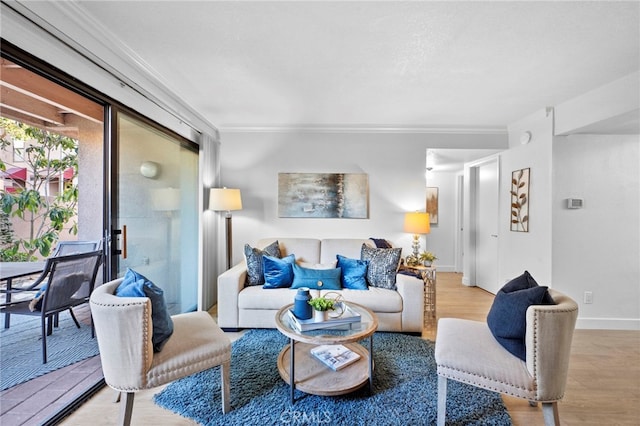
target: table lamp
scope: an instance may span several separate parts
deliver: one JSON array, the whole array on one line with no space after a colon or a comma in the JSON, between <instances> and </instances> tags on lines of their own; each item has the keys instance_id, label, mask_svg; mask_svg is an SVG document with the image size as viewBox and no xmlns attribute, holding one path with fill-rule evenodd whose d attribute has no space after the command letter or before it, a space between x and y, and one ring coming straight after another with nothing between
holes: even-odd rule
<instances>
[{"instance_id":1,"label":"table lamp","mask_svg":"<svg viewBox=\"0 0 640 426\"><path fill-rule=\"evenodd\" d=\"M428 213L422 212L414 212L410 213L406 213L404 220L404 231L413 234L413 240L412 247L414 256L418 257L420 249L420 234L426 234L430 233L430 218Z\"/></svg>"}]
</instances>

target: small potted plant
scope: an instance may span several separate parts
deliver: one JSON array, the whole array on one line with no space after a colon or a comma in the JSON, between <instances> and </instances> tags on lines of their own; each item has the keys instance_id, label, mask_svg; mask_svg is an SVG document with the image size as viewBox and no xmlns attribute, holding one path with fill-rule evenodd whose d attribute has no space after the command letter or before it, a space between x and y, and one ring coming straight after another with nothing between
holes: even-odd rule
<instances>
[{"instance_id":1,"label":"small potted plant","mask_svg":"<svg viewBox=\"0 0 640 426\"><path fill-rule=\"evenodd\" d=\"M313 307L314 311L314 318L316 322L326 321L328 318L328 311L334 309L334 304L337 302L333 299L320 296L311 299L308 303Z\"/></svg>"},{"instance_id":2,"label":"small potted plant","mask_svg":"<svg viewBox=\"0 0 640 426\"><path fill-rule=\"evenodd\" d=\"M427 267L431 266L433 261L437 259L437 257L432 252L428 251L424 251L419 255L419 259L423 264L423 265Z\"/></svg>"}]
</instances>

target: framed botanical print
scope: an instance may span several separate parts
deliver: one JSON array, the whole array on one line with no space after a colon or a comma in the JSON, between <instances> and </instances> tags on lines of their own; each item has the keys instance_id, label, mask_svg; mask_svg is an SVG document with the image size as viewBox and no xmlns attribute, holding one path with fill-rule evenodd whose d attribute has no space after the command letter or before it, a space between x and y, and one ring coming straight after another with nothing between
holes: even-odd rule
<instances>
[{"instance_id":1,"label":"framed botanical print","mask_svg":"<svg viewBox=\"0 0 640 426\"><path fill-rule=\"evenodd\" d=\"M529 197L530 175L530 168L517 170L512 172L511 191L510 189L511 199L510 231L521 232L529 232Z\"/></svg>"}]
</instances>

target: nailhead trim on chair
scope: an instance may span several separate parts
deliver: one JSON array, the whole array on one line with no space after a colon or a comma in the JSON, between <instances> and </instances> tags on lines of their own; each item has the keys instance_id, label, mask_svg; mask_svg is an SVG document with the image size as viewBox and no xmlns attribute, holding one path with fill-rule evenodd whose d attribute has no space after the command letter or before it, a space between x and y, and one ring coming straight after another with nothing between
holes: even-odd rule
<instances>
[{"instance_id":1,"label":"nailhead trim on chair","mask_svg":"<svg viewBox=\"0 0 640 426\"><path fill-rule=\"evenodd\" d=\"M473 385L482 388L505 394L522 398L522 396L511 392L506 392L500 389L476 382L468 380L462 380L458 377L454 377L445 373L444 374L439 372L438 375L445 377L449 379ZM444 368L462 373L476 377L489 380L496 382L496 380L480 375L471 373L467 371L456 369L451 367L441 366ZM537 389L528 389L516 386L510 383L498 381L500 383L511 386L526 392L535 392Z\"/></svg>"},{"instance_id":2,"label":"nailhead trim on chair","mask_svg":"<svg viewBox=\"0 0 640 426\"><path fill-rule=\"evenodd\" d=\"M100 303L93 301L89 302L97 306L117 308L122 308L130 306L135 306L142 305L145 309L145 314L146 314L147 304L147 298L141 298L140 301L125 303L114 304L110 303ZM149 315L144 315L143 333L144 341L149 340ZM108 381L107 383L109 386L122 392L127 392L141 390L146 388L124 388L116 386L112 386ZM149 356L148 345L144 345L144 364L147 365L148 364ZM144 386L148 385L145 381ZM146 375L145 376L145 380L147 380Z\"/></svg>"},{"instance_id":3,"label":"nailhead trim on chair","mask_svg":"<svg viewBox=\"0 0 640 426\"><path fill-rule=\"evenodd\" d=\"M536 343L539 329L539 319L542 315L546 315L548 314L552 315L560 313L570 313L576 311L576 309L567 309L563 310L556 310L552 311L538 310L535 311L534 320L534 328L533 326L534 334L533 339ZM534 355L533 366L534 370L533 373L535 379L537 376L537 364L538 366L537 357L537 351L534 351L533 357ZM550 402L553 401L558 401L564 398L564 392L563 392L554 399L546 400Z\"/></svg>"}]
</instances>

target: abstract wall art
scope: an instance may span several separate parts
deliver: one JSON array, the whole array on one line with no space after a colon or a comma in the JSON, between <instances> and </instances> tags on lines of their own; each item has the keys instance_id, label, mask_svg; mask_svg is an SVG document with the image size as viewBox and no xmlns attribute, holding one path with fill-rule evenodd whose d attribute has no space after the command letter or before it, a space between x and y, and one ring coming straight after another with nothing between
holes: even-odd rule
<instances>
[{"instance_id":1,"label":"abstract wall art","mask_svg":"<svg viewBox=\"0 0 640 426\"><path fill-rule=\"evenodd\" d=\"M369 198L368 175L355 173L278 173L278 215L282 218L346 218L365 219L369 217Z\"/></svg>"},{"instance_id":2,"label":"abstract wall art","mask_svg":"<svg viewBox=\"0 0 640 426\"><path fill-rule=\"evenodd\" d=\"M438 187L427 187L426 198L426 211L430 216L430 224L438 224L438 199L439 195L438 191Z\"/></svg>"}]
</instances>

